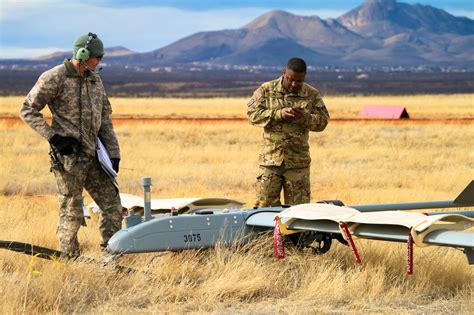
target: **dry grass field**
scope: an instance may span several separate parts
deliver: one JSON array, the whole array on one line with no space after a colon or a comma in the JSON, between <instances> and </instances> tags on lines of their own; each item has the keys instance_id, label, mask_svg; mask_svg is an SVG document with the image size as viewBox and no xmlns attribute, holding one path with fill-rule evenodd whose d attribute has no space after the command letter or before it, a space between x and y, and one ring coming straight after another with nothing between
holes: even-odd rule
<instances>
[{"instance_id":1,"label":"dry grass field","mask_svg":"<svg viewBox=\"0 0 474 315\"><path fill-rule=\"evenodd\" d=\"M464 254L456 249L436 247L415 248L415 275L405 276L406 245L376 241L356 240L364 264L356 266L349 250L337 244L326 255L317 256L289 248L285 260L276 260L273 256L271 236L264 236L258 241L241 248L219 248L207 250L122 256L119 262L150 273L121 274L107 268L81 263L44 261L0 249L0 313L185 313L363 313L425 313L472 314L474 310L472 272ZM429 96L343 97L328 97L324 99L333 118L356 117L363 104L405 105L411 117L438 119L431 121L333 121L324 132L311 134L312 176L312 200L339 199L349 205L356 204L453 199L474 176L474 125L471 121L443 121L442 118L472 118L474 114L474 95L433 95ZM254 202L254 184L262 130L242 121L200 122L172 121L148 122L136 120L115 125L123 153L119 178L122 192L141 195L140 176L151 176L153 181L152 198L191 197L227 197L241 200L250 208ZM17 240L57 249L56 231L57 209L55 181L49 170L48 144L22 122L2 119L0 123L1 142L0 171L0 240ZM245 117L246 99L111 99L115 115L153 117ZM85 256L100 258L97 222L88 221L88 226L80 229L79 237ZM17 115L23 98L5 97L0 99L2 117ZM87 204L91 199L85 194Z\"/></svg>"},{"instance_id":2,"label":"dry grass field","mask_svg":"<svg viewBox=\"0 0 474 315\"><path fill-rule=\"evenodd\" d=\"M456 94L452 95L382 96L332 96L323 98L331 111L331 118L350 118L357 117L363 105L400 105L406 107L411 117L416 118L425 118L474 117L474 98L472 94ZM174 118L187 117L216 118L245 117L245 106L248 99L240 98L217 98L195 99L165 98L114 98L111 100L114 110L114 115L123 116L168 117ZM0 98L0 114L18 115L18 109L25 97L12 96Z\"/></svg>"}]
</instances>

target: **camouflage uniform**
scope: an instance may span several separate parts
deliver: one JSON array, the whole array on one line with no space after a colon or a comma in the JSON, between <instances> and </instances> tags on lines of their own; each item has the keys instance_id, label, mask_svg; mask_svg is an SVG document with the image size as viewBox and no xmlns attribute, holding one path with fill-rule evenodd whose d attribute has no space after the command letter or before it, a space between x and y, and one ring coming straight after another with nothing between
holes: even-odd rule
<instances>
[{"instance_id":1,"label":"camouflage uniform","mask_svg":"<svg viewBox=\"0 0 474 315\"><path fill-rule=\"evenodd\" d=\"M310 202L310 178L309 173L311 160L309 150L309 131L321 131L325 129L329 119L329 115L319 91L305 83L298 93L289 93L282 84L283 76L275 80L262 84L254 93L247 106L247 115L251 124L260 127L264 127L262 151L259 158L260 171L257 177L257 207L280 206L280 192L283 187L286 204L296 204ZM298 107L303 106L306 115L296 121L286 121L282 119L281 109L285 107Z\"/></svg>"},{"instance_id":2,"label":"camouflage uniform","mask_svg":"<svg viewBox=\"0 0 474 315\"><path fill-rule=\"evenodd\" d=\"M21 118L37 132L48 140L55 134L72 137L78 140L79 145L75 146L73 154L61 156L57 151L55 155L62 165L52 162L51 170L56 177L60 207L59 212L58 235L60 246L60 250L72 254L79 254L79 246L77 235L80 225L84 224L82 194L84 187L102 210L99 226L102 240L101 246L105 247L111 236L120 229L122 217L122 209L118 190L112 181L102 169L96 156L97 137L99 136L108 151L110 158L120 158L119 145L112 125L111 116L112 110L101 80L97 74L87 71L82 75L77 72L69 60L65 60L63 64L57 66L43 73L25 99L21 111ZM52 122L50 127L40 112L47 104L52 114Z\"/></svg>"}]
</instances>

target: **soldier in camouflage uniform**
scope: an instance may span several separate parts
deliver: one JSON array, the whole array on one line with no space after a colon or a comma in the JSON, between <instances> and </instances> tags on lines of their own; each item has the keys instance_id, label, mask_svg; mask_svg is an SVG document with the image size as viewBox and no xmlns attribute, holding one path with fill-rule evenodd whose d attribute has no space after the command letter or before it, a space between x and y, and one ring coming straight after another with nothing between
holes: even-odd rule
<instances>
[{"instance_id":1,"label":"soldier in camouflage uniform","mask_svg":"<svg viewBox=\"0 0 474 315\"><path fill-rule=\"evenodd\" d=\"M60 208L59 209L58 237L61 251L71 255L80 255L80 250L77 234L81 225L85 225L82 194L84 187L102 210L99 222L102 249L106 247L108 240L121 228L122 210L118 189L114 181L104 171L99 163L96 153L98 136L108 151L114 170L118 173L120 157L119 145L113 127L111 117L112 109L101 80L95 69L104 55L103 43L94 33L81 36L74 42L73 59L67 59L61 64L43 73L27 96L21 109L21 118L50 143L51 169L56 178ZM52 124L48 125L40 111L47 105L52 115Z\"/></svg>"},{"instance_id":2,"label":"soldier in camouflage uniform","mask_svg":"<svg viewBox=\"0 0 474 315\"><path fill-rule=\"evenodd\" d=\"M255 91L247 106L247 115L251 124L263 128L263 151L259 158L260 169L257 179L257 198L256 207L281 206L280 195L283 188L285 204L298 204L310 202L310 165L311 161L308 140L310 131L323 131L328 123L329 115L319 91L304 82L306 71L306 65L303 59L297 58L291 58L288 62L280 78L263 84Z\"/></svg>"}]
</instances>

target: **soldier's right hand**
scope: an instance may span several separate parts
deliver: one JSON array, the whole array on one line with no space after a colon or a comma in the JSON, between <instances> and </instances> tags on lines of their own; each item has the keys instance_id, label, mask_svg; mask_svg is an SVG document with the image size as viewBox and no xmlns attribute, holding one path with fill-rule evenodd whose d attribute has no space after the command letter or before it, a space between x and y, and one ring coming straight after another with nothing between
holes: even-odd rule
<instances>
[{"instance_id":1,"label":"soldier's right hand","mask_svg":"<svg viewBox=\"0 0 474 315\"><path fill-rule=\"evenodd\" d=\"M75 138L71 137L66 137L56 134L48 141L59 151L60 155L68 155L72 154L74 150L74 145L75 147L78 143L78 142Z\"/></svg>"}]
</instances>

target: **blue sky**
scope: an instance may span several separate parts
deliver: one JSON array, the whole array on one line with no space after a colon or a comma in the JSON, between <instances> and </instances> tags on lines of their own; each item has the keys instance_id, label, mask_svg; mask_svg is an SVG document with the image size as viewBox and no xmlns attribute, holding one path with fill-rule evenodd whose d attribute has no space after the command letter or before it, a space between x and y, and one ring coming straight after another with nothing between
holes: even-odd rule
<instances>
[{"instance_id":1,"label":"blue sky","mask_svg":"<svg viewBox=\"0 0 474 315\"><path fill-rule=\"evenodd\" d=\"M138 52L152 51L196 32L227 29L235 29L243 26L262 14L274 9L282 9L298 15L316 15L322 18L336 18L366 1L362 0L282 0L254 0L140 0L0 0L0 58L26 58L38 56L61 50L70 50L75 38L79 35L91 31L97 33L107 47L123 46ZM474 0L401 0L398 2L415 3L437 7L457 16L466 16L474 20Z\"/></svg>"}]
</instances>

